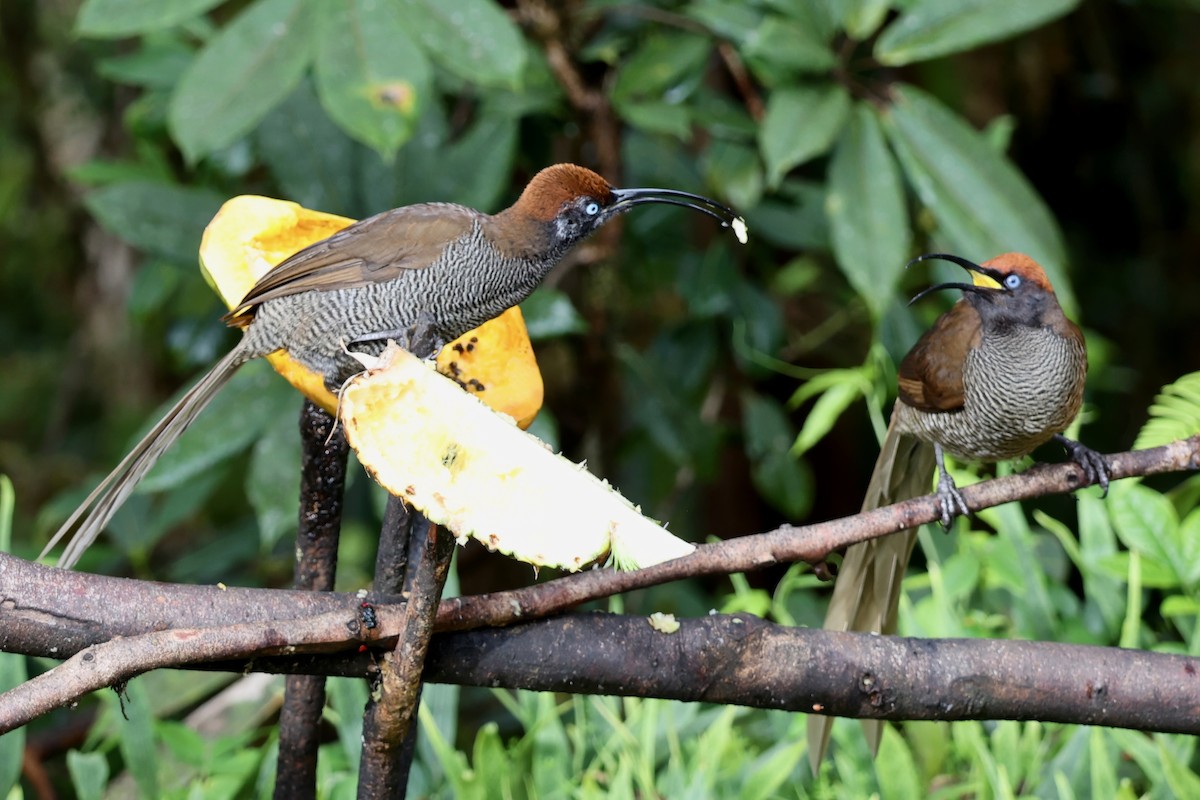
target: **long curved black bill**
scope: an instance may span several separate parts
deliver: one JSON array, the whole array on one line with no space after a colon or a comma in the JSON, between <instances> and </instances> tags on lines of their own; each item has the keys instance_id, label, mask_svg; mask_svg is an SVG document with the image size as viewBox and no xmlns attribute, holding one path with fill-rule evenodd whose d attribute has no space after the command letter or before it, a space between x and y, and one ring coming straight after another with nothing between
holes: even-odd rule
<instances>
[{"instance_id":1,"label":"long curved black bill","mask_svg":"<svg viewBox=\"0 0 1200 800\"><path fill-rule=\"evenodd\" d=\"M986 295L989 290L985 288L970 284L958 282L949 282L931 286L919 292L911 298L907 305L911 306L930 294L939 291L946 289L958 289L965 292L973 292Z\"/></svg>"},{"instance_id":2,"label":"long curved black bill","mask_svg":"<svg viewBox=\"0 0 1200 800\"><path fill-rule=\"evenodd\" d=\"M746 243L746 225L743 218L725 205L706 197L677 190L653 188L635 188L633 189L614 189L613 194L616 200L609 208L610 212L619 212L640 204L654 203L681 206L706 214L718 220L722 226L732 228L741 243Z\"/></svg>"}]
</instances>

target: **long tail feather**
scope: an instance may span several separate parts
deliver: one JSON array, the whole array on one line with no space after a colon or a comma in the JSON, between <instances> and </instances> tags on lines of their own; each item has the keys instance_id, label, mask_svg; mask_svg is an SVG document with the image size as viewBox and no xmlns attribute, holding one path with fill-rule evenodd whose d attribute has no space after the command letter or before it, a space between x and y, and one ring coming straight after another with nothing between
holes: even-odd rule
<instances>
[{"instance_id":1,"label":"long tail feather","mask_svg":"<svg viewBox=\"0 0 1200 800\"><path fill-rule=\"evenodd\" d=\"M45 557L63 538L71 537L58 562L59 567L69 568L74 565L88 546L92 544L116 512L162 455L195 419L247 358L240 347L235 347L190 389L141 440L107 477L101 482L62 525L46 545L40 557Z\"/></svg>"},{"instance_id":2,"label":"long tail feather","mask_svg":"<svg viewBox=\"0 0 1200 800\"><path fill-rule=\"evenodd\" d=\"M854 545L847 549L831 597L824 627L830 630L895 633L901 584L917 535L916 529L908 529L895 534ZM893 425L887 432L862 507L866 511L930 493L934 470L934 452L932 447L912 437L898 432ZM833 722L833 717L810 714L807 721L810 764L815 775L826 751ZM882 734L882 723L877 720L861 720L872 752L877 750Z\"/></svg>"}]
</instances>

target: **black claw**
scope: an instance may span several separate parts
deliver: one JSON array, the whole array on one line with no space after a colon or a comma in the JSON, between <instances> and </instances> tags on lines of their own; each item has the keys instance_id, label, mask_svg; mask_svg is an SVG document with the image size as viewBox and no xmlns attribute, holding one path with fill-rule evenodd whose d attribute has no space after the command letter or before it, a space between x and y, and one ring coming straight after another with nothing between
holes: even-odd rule
<instances>
[{"instance_id":1,"label":"black claw","mask_svg":"<svg viewBox=\"0 0 1200 800\"><path fill-rule=\"evenodd\" d=\"M1109 487L1110 474L1107 462L1103 455L1081 443L1058 434L1054 438L1062 444L1067 451L1070 459L1079 465L1089 485L1099 485L1102 489L1102 497L1107 495Z\"/></svg>"}]
</instances>

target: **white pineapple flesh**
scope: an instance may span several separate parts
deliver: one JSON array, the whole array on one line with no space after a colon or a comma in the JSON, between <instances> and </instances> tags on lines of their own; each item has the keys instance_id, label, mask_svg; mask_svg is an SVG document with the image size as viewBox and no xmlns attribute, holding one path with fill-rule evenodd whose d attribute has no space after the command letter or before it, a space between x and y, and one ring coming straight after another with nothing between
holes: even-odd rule
<instances>
[{"instance_id":1,"label":"white pineapple flesh","mask_svg":"<svg viewBox=\"0 0 1200 800\"><path fill-rule=\"evenodd\" d=\"M417 508L433 522L449 529L462 541L471 536L489 548L534 565L577 571L609 552L618 569L644 567L683 556L695 549L645 516L609 484L593 476L585 467L550 452L542 441L518 428L509 416L496 413L417 357L391 344L378 365L350 381L341 398L340 414L349 440L362 464L385 489Z\"/></svg>"}]
</instances>

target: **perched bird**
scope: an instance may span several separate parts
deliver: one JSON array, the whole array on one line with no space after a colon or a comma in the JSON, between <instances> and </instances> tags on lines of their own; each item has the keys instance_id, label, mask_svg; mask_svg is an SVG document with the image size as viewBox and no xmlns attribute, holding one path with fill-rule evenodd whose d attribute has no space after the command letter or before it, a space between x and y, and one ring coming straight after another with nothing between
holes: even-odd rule
<instances>
[{"instance_id":1,"label":"perched bird","mask_svg":"<svg viewBox=\"0 0 1200 800\"><path fill-rule=\"evenodd\" d=\"M428 325L442 342L450 341L526 299L572 247L608 221L638 204L655 203L684 206L714 217L745 241L745 223L732 210L710 199L681 191L648 188L618 189L587 168L559 163L536 174L512 207L493 215L450 203L427 203L397 208L363 220L292 255L265 274L224 320L244 330L243 338L154 427L86 499L53 536L42 555L75 531L58 564L72 567L163 452L168 449L244 362L282 350L335 386L362 368L346 354L346 347L377 354L389 338L402 339L416 324Z\"/></svg>"},{"instance_id":2,"label":"perched bird","mask_svg":"<svg viewBox=\"0 0 1200 800\"><path fill-rule=\"evenodd\" d=\"M956 264L971 272L972 283L942 283L919 293L912 302L942 288L960 289L964 296L923 335L904 358L898 370L899 396L862 506L865 511L929 493L935 467L942 525L948 527L955 516L970 512L944 465L944 453L969 461L992 462L1023 457L1052 438L1063 444L1091 483L1099 483L1107 492L1108 474L1102 455L1061 435L1081 408L1087 364L1085 341L1080 329L1066 317L1042 268L1026 255L1008 252L980 265L956 256L940 254L923 255L915 261L942 259ZM825 629L895 633L902 578L916 539L916 528L848 547L836 581L825 622ZM809 755L815 773L827 745L832 719L812 714L808 721ZM883 724L875 719L862 721L873 751L878 747Z\"/></svg>"}]
</instances>

